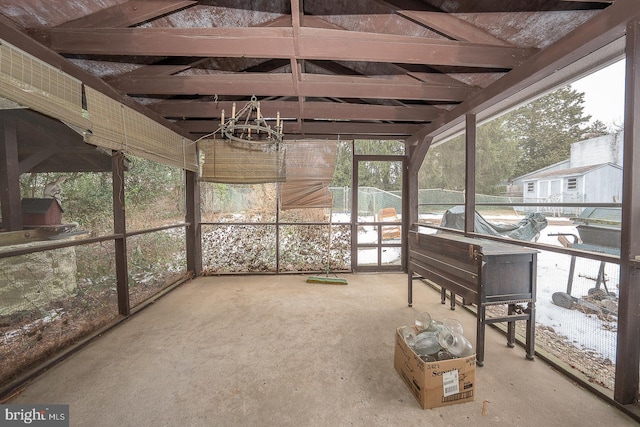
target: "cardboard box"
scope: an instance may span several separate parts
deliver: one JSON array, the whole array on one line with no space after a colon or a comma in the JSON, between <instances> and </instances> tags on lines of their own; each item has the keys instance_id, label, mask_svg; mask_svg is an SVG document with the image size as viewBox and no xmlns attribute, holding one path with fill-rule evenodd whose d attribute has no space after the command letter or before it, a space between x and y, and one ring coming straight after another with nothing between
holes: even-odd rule
<instances>
[{"instance_id":1,"label":"cardboard box","mask_svg":"<svg viewBox=\"0 0 640 427\"><path fill-rule=\"evenodd\" d=\"M394 359L394 367L419 403L423 409L433 408L471 401L475 401L475 380L476 358L475 354L468 357L427 363L422 360L405 342L398 327L396 331L396 341Z\"/></svg>"}]
</instances>

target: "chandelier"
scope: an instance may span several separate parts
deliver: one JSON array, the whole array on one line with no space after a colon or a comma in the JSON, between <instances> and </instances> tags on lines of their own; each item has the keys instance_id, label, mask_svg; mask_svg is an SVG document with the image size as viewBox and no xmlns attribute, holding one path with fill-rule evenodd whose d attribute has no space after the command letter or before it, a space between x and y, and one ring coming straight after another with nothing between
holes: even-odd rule
<instances>
[{"instance_id":1,"label":"chandelier","mask_svg":"<svg viewBox=\"0 0 640 427\"><path fill-rule=\"evenodd\" d=\"M234 142L256 144L280 144L283 139L283 125L278 111L275 126L269 125L261 113L260 103L254 94L248 103L243 108L236 112L236 103L232 103L232 116L225 121L225 111L222 109L220 130L223 137L230 141Z\"/></svg>"}]
</instances>

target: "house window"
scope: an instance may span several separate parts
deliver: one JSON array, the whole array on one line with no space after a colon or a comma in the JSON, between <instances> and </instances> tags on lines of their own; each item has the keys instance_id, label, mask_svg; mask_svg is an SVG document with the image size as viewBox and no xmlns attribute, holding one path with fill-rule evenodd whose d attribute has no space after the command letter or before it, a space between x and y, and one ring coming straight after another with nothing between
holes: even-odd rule
<instances>
[{"instance_id":1,"label":"house window","mask_svg":"<svg viewBox=\"0 0 640 427\"><path fill-rule=\"evenodd\" d=\"M568 178L567 181L567 190L576 190L578 186L578 179L576 178Z\"/></svg>"},{"instance_id":2,"label":"house window","mask_svg":"<svg viewBox=\"0 0 640 427\"><path fill-rule=\"evenodd\" d=\"M527 192L531 193L535 191L535 183L533 182L528 182L527 185Z\"/></svg>"}]
</instances>

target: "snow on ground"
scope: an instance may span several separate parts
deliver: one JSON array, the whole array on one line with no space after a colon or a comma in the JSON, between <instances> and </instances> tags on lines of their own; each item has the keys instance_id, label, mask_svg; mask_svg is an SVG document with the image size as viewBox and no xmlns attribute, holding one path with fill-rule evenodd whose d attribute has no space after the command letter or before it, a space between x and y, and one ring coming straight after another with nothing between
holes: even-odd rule
<instances>
[{"instance_id":1,"label":"snow on ground","mask_svg":"<svg viewBox=\"0 0 640 427\"><path fill-rule=\"evenodd\" d=\"M615 363L617 322L607 322L600 319L595 315L585 314L579 311L566 309L555 305L550 301L554 292L566 292L569 272L570 256L547 251L541 251L538 256L537 303L536 322L553 328L558 334L566 336L568 340L578 347L587 350L592 350ZM577 258L571 295L575 297L586 296L589 289L595 287L595 279L600 263L596 261ZM551 225L542 231L538 242L559 245L556 236L548 236L555 233L569 233L578 234L574 226L570 225L565 226ZM608 291L618 293L619 268L617 264L607 263L605 269Z\"/></svg>"},{"instance_id":2,"label":"snow on ground","mask_svg":"<svg viewBox=\"0 0 640 427\"><path fill-rule=\"evenodd\" d=\"M566 337L568 342L585 351L592 351L615 363L616 349L616 334L617 324L615 320L611 322L602 320L593 314L586 314L580 311L562 308L552 303L552 295L556 292L567 292L571 256L548 251L540 251L537 260L537 286L536 323L552 328L558 335ZM578 258L576 262L571 295L578 298L587 295L589 289L595 287L595 280L600 263L596 261ZM549 234L559 233L579 235L576 229L569 219L555 218L551 222L558 225L548 225L541 233L537 242L561 247L557 237ZM610 263L605 265L606 283L609 292L618 292L619 265ZM372 226L362 226L359 232L358 241L362 243L374 243L378 234ZM377 264L377 249L359 251L359 264ZM384 263L392 264L400 261L400 248L385 248L382 255ZM523 217L502 217L496 218L486 218L493 223L517 221ZM344 217L334 218L334 222L349 222ZM373 218L360 220L373 222Z\"/></svg>"}]
</instances>

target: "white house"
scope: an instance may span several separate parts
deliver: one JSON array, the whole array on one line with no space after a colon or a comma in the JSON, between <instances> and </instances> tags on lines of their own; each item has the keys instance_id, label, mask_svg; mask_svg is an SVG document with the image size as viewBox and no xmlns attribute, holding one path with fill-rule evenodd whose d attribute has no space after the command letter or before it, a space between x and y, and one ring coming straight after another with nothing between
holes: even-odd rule
<instances>
[{"instance_id":1,"label":"white house","mask_svg":"<svg viewBox=\"0 0 640 427\"><path fill-rule=\"evenodd\" d=\"M514 179L513 186L521 189L524 203L604 203L621 202L622 196L622 132L577 142L571 145L571 150L569 159L524 175ZM543 208L530 207L524 208L525 212L534 211L543 211L555 214L562 214L579 215L580 211L575 208Z\"/></svg>"}]
</instances>

